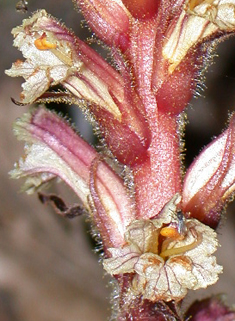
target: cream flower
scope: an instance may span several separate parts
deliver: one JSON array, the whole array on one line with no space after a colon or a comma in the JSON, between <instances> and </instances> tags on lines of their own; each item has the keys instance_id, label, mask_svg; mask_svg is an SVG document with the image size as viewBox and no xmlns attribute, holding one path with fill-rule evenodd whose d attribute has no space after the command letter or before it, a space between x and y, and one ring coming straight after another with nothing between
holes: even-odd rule
<instances>
[{"instance_id":1,"label":"cream flower","mask_svg":"<svg viewBox=\"0 0 235 321\"><path fill-rule=\"evenodd\" d=\"M31 18L24 20L22 26L17 27L12 30L14 37L14 46L20 49L26 59L25 61L18 60L13 64L11 69L7 70L6 74L13 77L21 76L27 81L22 84L21 102L27 104L32 103L42 95L52 86L60 84L65 88L77 99L86 99L88 102L96 104L108 110L118 118L120 118L120 111L111 97L107 83L101 77L97 76L97 70L103 68L106 73L106 80L111 82L110 77L114 85L119 91L121 86L119 77L117 73L112 72L110 67L101 60L95 52L94 52L79 39L69 30L44 10L40 10L34 14ZM117 98L122 100L122 90L120 94ZM90 58L91 50L93 55L93 60Z\"/></svg>"},{"instance_id":2,"label":"cream flower","mask_svg":"<svg viewBox=\"0 0 235 321\"><path fill-rule=\"evenodd\" d=\"M152 301L160 300L169 301L173 300L178 301L185 297L188 289L194 289L205 288L209 285L214 284L218 279L218 274L222 272L222 267L216 264L216 258L211 255L216 251L218 244L215 231L195 219L184 219L180 212L177 212L177 206L182 198L177 193L168 204L162 210L157 219L147 220L135 220L128 226L125 235L126 245L120 248L111 248L108 250L111 255L111 257L104 260L103 264L106 271L112 275L128 273L135 273L133 278L131 292L142 295L144 299Z\"/></svg>"},{"instance_id":3,"label":"cream flower","mask_svg":"<svg viewBox=\"0 0 235 321\"><path fill-rule=\"evenodd\" d=\"M185 2L184 7L175 25L171 25L167 33L165 42L163 48L163 56L169 63L169 73L172 73L186 55L190 49L196 45L201 43L207 39L211 38L218 32L224 33L225 32L229 33L234 30L235 24L235 14L234 12L235 4L234 0L190 0Z\"/></svg>"},{"instance_id":4,"label":"cream flower","mask_svg":"<svg viewBox=\"0 0 235 321\"><path fill-rule=\"evenodd\" d=\"M82 140L66 121L54 113L41 106L39 106L17 120L13 127L18 139L26 141L25 150L25 155L15 164L15 168L10 173L12 178L26 178L23 188L26 192L31 193L40 190L43 186L54 178L58 178L66 183L77 194L85 209L92 213L92 217L98 226L100 235L103 237L103 244L107 247L119 247L125 242L124 237L125 228L134 218L134 207L124 184L120 177L118 176L89 144ZM110 238L106 238L102 235L107 235L107 231L112 231Z\"/></svg>"}]
</instances>

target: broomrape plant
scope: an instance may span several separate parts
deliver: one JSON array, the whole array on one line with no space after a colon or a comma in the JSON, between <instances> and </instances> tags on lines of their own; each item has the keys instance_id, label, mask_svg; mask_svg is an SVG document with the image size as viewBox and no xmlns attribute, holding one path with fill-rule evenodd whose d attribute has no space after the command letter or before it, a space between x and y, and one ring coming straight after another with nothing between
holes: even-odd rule
<instances>
[{"instance_id":1,"label":"broomrape plant","mask_svg":"<svg viewBox=\"0 0 235 321\"><path fill-rule=\"evenodd\" d=\"M222 211L235 190L235 115L231 116L228 128L204 149L184 174L181 154L183 129L185 118L183 112L202 80L202 74L208 66L215 45L235 32L235 0L229 0L77 0L76 2L94 33L109 49L116 66L111 65L71 31L44 10L37 11L20 26L13 29L14 45L22 52L25 61L17 60L6 73L13 77L22 76L25 80L18 104L46 103L51 101L75 103L84 111L100 134L109 153L99 153L79 136L66 120L40 105L32 109L14 124L14 131L18 138L25 141L25 154L10 173L13 178L25 178L24 190L28 193L38 191L47 183L58 177L67 183L75 192L83 205L69 207L58 196L39 193L41 201L52 203L59 213L72 217L87 212L100 236L104 252L103 263L104 270L115 278L118 298L111 317L116 320L171 320L222 321L235 320L235 313L225 306L218 296L194 303L184 314L180 308L187 291L205 288L217 281L222 269L217 263L214 254L218 245L216 229L220 221ZM51 91L55 85L60 85L64 90Z\"/></svg>"}]
</instances>

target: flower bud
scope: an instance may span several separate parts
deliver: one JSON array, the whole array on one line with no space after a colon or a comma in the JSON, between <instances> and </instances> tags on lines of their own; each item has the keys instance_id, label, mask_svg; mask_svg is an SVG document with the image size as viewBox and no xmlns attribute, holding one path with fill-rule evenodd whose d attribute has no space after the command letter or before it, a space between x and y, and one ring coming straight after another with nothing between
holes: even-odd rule
<instances>
[{"instance_id":1,"label":"flower bud","mask_svg":"<svg viewBox=\"0 0 235 321\"><path fill-rule=\"evenodd\" d=\"M235 189L235 116L232 115L228 129L226 130L202 151L192 164L188 170L184 181L183 192L183 210L190 213L190 216L195 218L214 228L216 228L220 220L223 207L233 194Z\"/></svg>"},{"instance_id":2,"label":"flower bud","mask_svg":"<svg viewBox=\"0 0 235 321\"><path fill-rule=\"evenodd\" d=\"M130 15L129 13L121 1L99 0L73 0L81 9L84 16L92 29L100 39L106 43L107 45L120 47L124 51L127 49L129 41L128 31L129 27L129 21Z\"/></svg>"}]
</instances>

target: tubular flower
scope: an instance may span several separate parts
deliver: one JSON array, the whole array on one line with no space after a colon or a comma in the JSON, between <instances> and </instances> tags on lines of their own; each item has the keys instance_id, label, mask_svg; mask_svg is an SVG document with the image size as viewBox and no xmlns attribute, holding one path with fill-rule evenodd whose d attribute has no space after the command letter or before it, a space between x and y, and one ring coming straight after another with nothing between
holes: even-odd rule
<instances>
[{"instance_id":1,"label":"tubular flower","mask_svg":"<svg viewBox=\"0 0 235 321\"><path fill-rule=\"evenodd\" d=\"M16 178L26 177L26 181L23 189L29 193L39 189L53 178L58 177L66 182L74 191L78 196L85 207L90 211L92 206L94 216L93 219L97 225L102 237L105 246L120 246L124 242L123 237L125 228L134 218L134 208L122 181L104 161L100 160L100 157L93 148L83 141L65 121L53 113L41 107L28 113L18 120L14 126L14 130L18 138L27 142L25 150L25 156L15 165L15 169L11 171L11 177ZM111 229L113 233L108 239L107 235Z\"/></svg>"},{"instance_id":2,"label":"tubular flower","mask_svg":"<svg viewBox=\"0 0 235 321\"><path fill-rule=\"evenodd\" d=\"M106 271L113 275L129 273L134 273L130 290L138 295L141 294L143 298L155 302L160 300L169 301L173 300L178 301L183 299L187 293L187 289L193 289L206 288L207 286L216 282L218 278L218 274L222 272L222 267L216 264L216 258L210 255L216 250L218 244L216 237L216 233L210 228L195 219L188 219L183 222L178 220L177 215L177 206L182 198L177 193L169 203L165 206L156 219L148 220L135 220L128 226L125 235L126 244L120 248L108 248L111 258L105 259L103 264Z\"/></svg>"},{"instance_id":3,"label":"tubular flower","mask_svg":"<svg viewBox=\"0 0 235 321\"><path fill-rule=\"evenodd\" d=\"M111 150L117 154L121 160L125 162L127 158L131 162L145 153L149 143L149 135L148 126L145 125L144 113L141 101L133 89L127 91L124 82L120 75L93 50L78 38L70 31L65 27L60 25L58 21L46 13L44 9L36 13L29 19L24 20L23 25L19 27L14 28L12 32L15 38L14 45L20 49L27 61L23 62L18 60L6 73L11 76L21 76L25 78L26 82L22 85L21 102L27 104L34 102L39 98L46 100L61 100L63 99L69 103L73 102L82 103L85 101L93 107L91 107L110 146ZM48 99L43 95L50 87L60 84L70 92L56 94ZM121 141L123 150L117 149L116 144ZM134 108L128 108L131 104ZM130 147L132 151L130 154Z\"/></svg>"}]
</instances>

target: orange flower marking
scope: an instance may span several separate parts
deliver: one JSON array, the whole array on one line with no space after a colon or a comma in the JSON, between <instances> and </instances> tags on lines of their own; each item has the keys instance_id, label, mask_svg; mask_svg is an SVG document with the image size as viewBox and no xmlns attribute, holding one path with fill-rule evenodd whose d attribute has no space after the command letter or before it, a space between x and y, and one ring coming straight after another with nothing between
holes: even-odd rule
<instances>
[{"instance_id":1,"label":"orange flower marking","mask_svg":"<svg viewBox=\"0 0 235 321\"><path fill-rule=\"evenodd\" d=\"M176 263L181 265L185 267L184 268L188 271L191 271L192 269L192 262L188 257L181 255L183 256L176 256L171 258L171 263Z\"/></svg>"},{"instance_id":2,"label":"orange flower marking","mask_svg":"<svg viewBox=\"0 0 235 321\"><path fill-rule=\"evenodd\" d=\"M182 254L193 249L202 243L202 235L198 235L195 229L193 228L190 229L190 230L192 234L195 238L195 241L189 244L179 247L167 249L167 246L163 243L162 250L160 254L160 255L162 258L166 258L170 256ZM168 245L168 242L165 243Z\"/></svg>"},{"instance_id":3,"label":"orange flower marking","mask_svg":"<svg viewBox=\"0 0 235 321\"><path fill-rule=\"evenodd\" d=\"M34 43L37 49L42 50L54 49L58 46L55 44L50 42L46 39L46 35L44 32L43 35L39 38L34 41Z\"/></svg>"},{"instance_id":4,"label":"orange flower marking","mask_svg":"<svg viewBox=\"0 0 235 321\"><path fill-rule=\"evenodd\" d=\"M168 238L175 239L177 239L182 236L178 233L178 232L176 228L168 226L163 228L162 228L160 232L161 235Z\"/></svg>"}]
</instances>

